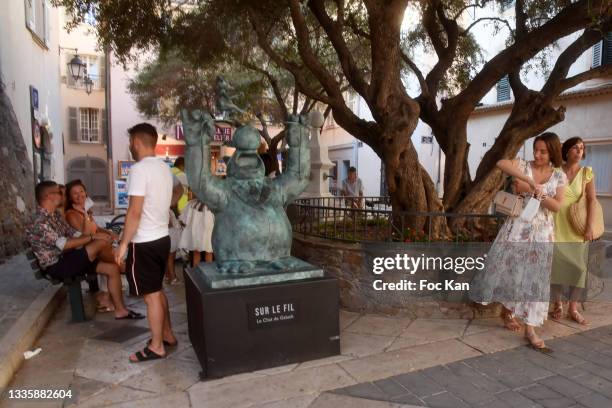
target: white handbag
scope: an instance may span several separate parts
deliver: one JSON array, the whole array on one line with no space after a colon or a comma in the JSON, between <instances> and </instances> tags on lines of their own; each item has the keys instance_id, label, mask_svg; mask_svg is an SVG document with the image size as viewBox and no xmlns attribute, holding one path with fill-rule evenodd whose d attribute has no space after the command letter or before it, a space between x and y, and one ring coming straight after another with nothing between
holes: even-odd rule
<instances>
[{"instance_id":1,"label":"white handbag","mask_svg":"<svg viewBox=\"0 0 612 408\"><path fill-rule=\"evenodd\" d=\"M516 217L520 215L523 209L523 197L503 191L498 191L494 199L495 211L509 216Z\"/></svg>"}]
</instances>

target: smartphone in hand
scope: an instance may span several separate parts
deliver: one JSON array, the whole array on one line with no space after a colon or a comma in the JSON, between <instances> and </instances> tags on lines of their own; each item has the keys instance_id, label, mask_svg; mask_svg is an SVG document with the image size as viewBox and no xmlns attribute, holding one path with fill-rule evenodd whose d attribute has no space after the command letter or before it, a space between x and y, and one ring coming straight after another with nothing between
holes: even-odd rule
<instances>
[{"instance_id":1,"label":"smartphone in hand","mask_svg":"<svg viewBox=\"0 0 612 408\"><path fill-rule=\"evenodd\" d=\"M84 206L85 212L89 212L89 211L94 205L93 199L92 201L91 198L87 197L85 201Z\"/></svg>"}]
</instances>

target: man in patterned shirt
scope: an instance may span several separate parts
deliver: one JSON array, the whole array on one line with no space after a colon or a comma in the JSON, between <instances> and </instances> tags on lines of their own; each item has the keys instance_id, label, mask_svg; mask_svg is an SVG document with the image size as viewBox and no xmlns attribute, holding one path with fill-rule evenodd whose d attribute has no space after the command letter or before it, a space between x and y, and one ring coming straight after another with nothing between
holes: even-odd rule
<instances>
[{"instance_id":1,"label":"man in patterned shirt","mask_svg":"<svg viewBox=\"0 0 612 408\"><path fill-rule=\"evenodd\" d=\"M107 233L101 233L82 235L65 222L57 210L61 205L62 197L59 185L52 181L43 181L36 186L35 190L36 200L38 204L37 212L32 224L26 229L26 237L44 273L50 277L62 280L69 277L84 275L94 267L96 272L107 276L109 289L115 309L115 319L139 319L145 317L140 314L126 309L123 301L119 268L115 263L96 261L99 254L112 238Z\"/></svg>"}]
</instances>

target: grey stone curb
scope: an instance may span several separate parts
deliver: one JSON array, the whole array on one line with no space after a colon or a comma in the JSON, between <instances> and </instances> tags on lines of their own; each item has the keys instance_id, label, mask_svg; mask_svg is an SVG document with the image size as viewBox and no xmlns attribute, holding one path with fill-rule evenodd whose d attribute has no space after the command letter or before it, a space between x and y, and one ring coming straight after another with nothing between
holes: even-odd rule
<instances>
[{"instance_id":1,"label":"grey stone curb","mask_svg":"<svg viewBox=\"0 0 612 408\"><path fill-rule=\"evenodd\" d=\"M56 309L64 298L67 291L60 285L46 287L34 300L0 341L0 395L10 382L13 376L18 370L24 360L23 353L31 348L45 327Z\"/></svg>"}]
</instances>

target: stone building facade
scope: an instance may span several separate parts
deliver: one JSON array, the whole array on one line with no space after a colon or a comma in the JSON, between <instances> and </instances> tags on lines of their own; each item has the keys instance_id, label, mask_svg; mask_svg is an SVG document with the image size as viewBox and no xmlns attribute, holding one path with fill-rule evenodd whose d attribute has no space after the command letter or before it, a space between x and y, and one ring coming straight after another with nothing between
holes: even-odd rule
<instances>
[{"instance_id":1,"label":"stone building facade","mask_svg":"<svg viewBox=\"0 0 612 408\"><path fill-rule=\"evenodd\" d=\"M32 166L16 116L10 101L6 94L4 85L0 83L0 175L0 216L1 225L0 234L0 263L8 257L17 253L23 248L25 226L29 220L34 206L34 188Z\"/></svg>"}]
</instances>

